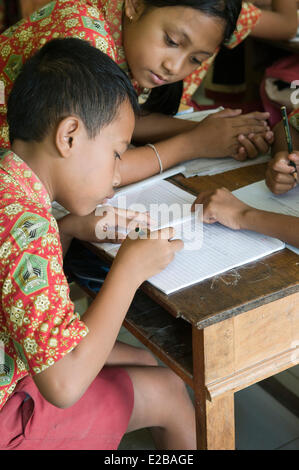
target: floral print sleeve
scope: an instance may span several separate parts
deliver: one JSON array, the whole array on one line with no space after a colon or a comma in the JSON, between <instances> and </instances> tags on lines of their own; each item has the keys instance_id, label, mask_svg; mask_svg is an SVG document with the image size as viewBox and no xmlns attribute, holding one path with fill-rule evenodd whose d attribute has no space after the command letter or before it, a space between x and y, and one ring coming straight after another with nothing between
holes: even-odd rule
<instances>
[{"instance_id":1,"label":"floral print sleeve","mask_svg":"<svg viewBox=\"0 0 299 470\"><path fill-rule=\"evenodd\" d=\"M1 220L0 267L0 284L1 292L0 315L0 337L5 349L5 364L0 377L0 409L19 379L28 374L35 375L49 367L69 352L86 336L88 329L74 311L74 306L69 297L69 287L63 271L63 261L58 229L56 221L49 211L41 202L37 202L19 189L17 178L0 171L0 216ZM22 173L28 187L28 181L32 181L32 189L41 185L26 165L22 163L14 170ZM16 156L10 152L10 156L15 160Z\"/></svg>"},{"instance_id":2,"label":"floral print sleeve","mask_svg":"<svg viewBox=\"0 0 299 470\"><path fill-rule=\"evenodd\" d=\"M225 46L231 49L242 43L250 33L261 17L261 10L252 4L244 1L237 25L236 29L230 40L226 42ZM218 49L214 56L206 61L192 74L184 80L184 90L182 100L183 104L191 104L190 101L196 90L202 82L204 77L205 77L210 66L213 62L218 52Z\"/></svg>"},{"instance_id":3,"label":"floral print sleeve","mask_svg":"<svg viewBox=\"0 0 299 470\"><path fill-rule=\"evenodd\" d=\"M101 12L91 1L77 0L60 0L58 1L53 1L34 13L28 18L21 21L4 32L0 37L0 80L5 84L6 103L13 84L24 62L38 50L47 42L54 38L71 37L83 39L88 41L94 46L108 55L115 60L115 47L106 22ZM7 110L5 104L0 105L0 148L9 148L9 143L8 128L6 120L6 114Z\"/></svg>"}]
</instances>

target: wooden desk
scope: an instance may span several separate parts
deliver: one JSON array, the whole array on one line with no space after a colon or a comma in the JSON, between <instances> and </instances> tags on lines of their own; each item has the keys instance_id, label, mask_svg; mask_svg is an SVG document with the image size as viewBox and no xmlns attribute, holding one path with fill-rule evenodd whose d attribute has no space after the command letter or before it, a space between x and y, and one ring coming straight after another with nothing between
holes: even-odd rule
<instances>
[{"instance_id":1,"label":"wooden desk","mask_svg":"<svg viewBox=\"0 0 299 470\"><path fill-rule=\"evenodd\" d=\"M194 389L198 449L235 449L234 393L299 363L299 257L287 249L261 260L230 271L168 296L158 291L148 283L144 283L136 295L124 323L131 332ZM232 190L260 180L264 177L265 165L259 165L215 176L185 179L180 175L173 178L175 183L194 192L209 188L225 186ZM106 255L93 246L92 250L105 260Z\"/></svg>"}]
</instances>

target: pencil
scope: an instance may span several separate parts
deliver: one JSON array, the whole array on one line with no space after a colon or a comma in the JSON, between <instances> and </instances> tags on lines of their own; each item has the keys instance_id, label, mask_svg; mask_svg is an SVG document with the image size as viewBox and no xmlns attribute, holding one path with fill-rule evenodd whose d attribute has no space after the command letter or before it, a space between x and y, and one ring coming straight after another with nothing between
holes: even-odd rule
<instances>
[{"instance_id":1,"label":"pencil","mask_svg":"<svg viewBox=\"0 0 299 470\"><path fill-rule=\"evenodd\" d=\"M283 121L283 123L285 131L289 154L293 154L293 147L291 134L288 119L286 106L282 106L281 109ZM293 174L295 181L298 181L298 177L296 164L292 161L290 161L289 164L291 166L296 170Z\"/></svg>"}]
</instances>

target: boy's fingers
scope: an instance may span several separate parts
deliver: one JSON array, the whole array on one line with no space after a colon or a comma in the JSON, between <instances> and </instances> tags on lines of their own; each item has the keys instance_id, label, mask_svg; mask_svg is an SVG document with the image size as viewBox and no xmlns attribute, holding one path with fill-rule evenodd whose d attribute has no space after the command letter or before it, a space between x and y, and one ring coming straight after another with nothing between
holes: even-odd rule
<instances>
[{"instance_id":1,"label":"boy's fingers","mask_svg":"<svg viewBox=\"0 0 299 470\"><path fill-rule=\"evenodd\" d=\"M161 239L168 240L172 239L175 235L175 229L172 227L167 227L162 229L157 231L157 232L159 236L158 238Z\"/></svg>"},{"instance_id":2,"label":"boy's fingers","mask_svg":"<svg viewBox=\"0 0 299 470\"><path fill-rule=\"evenodd\" d=\"M293 167L289 165L289 160L287 157L285 160L285 158L273 162L273 164L270 164L269 169L279 174L285 175L289 175L293 173L294 172L294 168Z\"/></svg>"},{"instance_id":3,"label":"boy's fingers","mask_svg":"<svg viewBox=\"0 0 299 470\"><path fill-rule=\"evenodd\" d=\"M115 208L115 212L116 216L117 216L131 220L133 219L142 221L145 220L145 222L148 218L148 213L146 212L139 212L131 210L123 209L119 208Z\"/></svg>"},{"instance_id":4,"label":"boy's fingers","mask_svg":"<svg viewBox=\"0 0 299 470\"><path fill-rule=\"evenodd\" d=\"M277 195L280 195L288 193L291 189L293 189L296 184L293 179L293 181L292 184L276 184L272 186L271 184L267 183L268 186L273 193Z\"/></svg>"}]
</instances>

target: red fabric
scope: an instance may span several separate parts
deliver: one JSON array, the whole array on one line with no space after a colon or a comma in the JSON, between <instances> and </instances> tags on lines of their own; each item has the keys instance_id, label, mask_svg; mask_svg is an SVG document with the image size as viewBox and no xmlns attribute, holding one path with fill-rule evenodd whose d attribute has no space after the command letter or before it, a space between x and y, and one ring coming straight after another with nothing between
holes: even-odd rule
<instances>
[{"instance_id":1,"label":"red fabric","mask_svg":"<svg viewBox=\"0 0 299 470\"><path fill-rule=\"evenodd\" d=\"M4 344L4 369L0 374L0 410L9 397L18 381L28 374L33 376L50 367L77 346L88 333L88 328L77 313L69 295L69 287L63 269L63 256L60 242L58 225L51 213L51 201L44 185L25 162L11 151L0 151L0 217L1 221L0 238L0 290L1 294L0 311L0 338Z\"/></svg>"},{"instance_id":2,"label":"red fabric","mask_svg":"<svg viewBox=\"0 0 299 470\"><path fill-rule=\"evenodd\" d=\"M71 407L66 409L59 409L47 402L39 392L32 378L28 376L20 381L12 395L4 406L0 413L0 450L116 450L127 428L133 408L134 398L133 386L129 376L124 369L108 367L102 370L79 401Z\"/></svg>"},{"instance_id":3,"label":"red fabric","mask_svg":"<svg viewBox=\"0 0 299 470\"><path fill-rule=\"evenodd\" d=\"M298 80L299 74L299 66L298 55L292 55L277 61L266 70L265 76L261 84L260 91L261 96L263 104L265 111L270 112L270 117L269 121L271 126L274 127L281 119L281 114L280 105L272 101L268 96L266 92L265 85L267 78L274 78L291 84L294 81Z\"/></svg>"}]
</instances>

